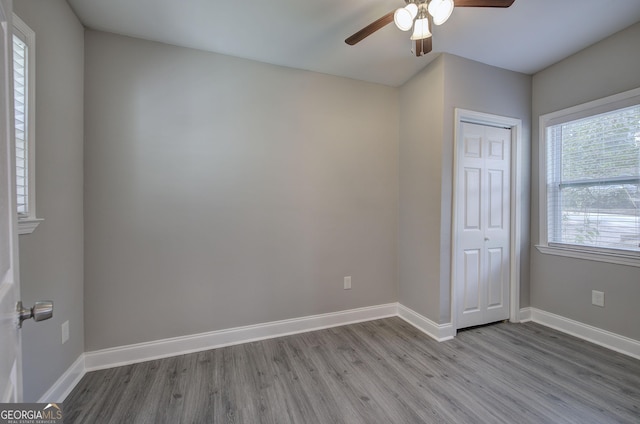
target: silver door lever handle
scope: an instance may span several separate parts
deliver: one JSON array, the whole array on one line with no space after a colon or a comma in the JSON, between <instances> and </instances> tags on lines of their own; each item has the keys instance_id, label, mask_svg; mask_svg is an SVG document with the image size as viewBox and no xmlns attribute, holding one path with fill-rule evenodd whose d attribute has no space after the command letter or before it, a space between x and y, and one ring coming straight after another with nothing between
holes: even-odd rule
<instances>
[{"instance_id":1,"label":"silver door lever handle","mask_svg":"<svg viewBox=\"0 0 640 424\"><path fill-rule=\"evenodd\" d=\"M489 237L485 237L484 240L485 241L490 241L490 238Z\"/></svg>"},{"instance_id":2,"label":"silver door lever handle","mask_svg":"<svg viewBox=\"0 0 640 424\"><path fill-rule=\"evenodd\" d=\"M42 301L36 302L32 308L28 309L23 307L22 301L19 301L17 305L17 310L19 317L19 328L21 328L23 321L33 318L35 322L46 320L51 318L53 314L53 301Z\"/></svg>"}]
</instances>

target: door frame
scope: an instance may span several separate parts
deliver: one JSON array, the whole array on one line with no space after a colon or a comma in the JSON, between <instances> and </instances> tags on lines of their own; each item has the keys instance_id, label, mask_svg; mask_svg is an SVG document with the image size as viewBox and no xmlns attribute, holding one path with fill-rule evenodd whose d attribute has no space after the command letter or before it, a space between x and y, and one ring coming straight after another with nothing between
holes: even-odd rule
<instances>
[{"instance_id":1,"label":"door frame","mask_svg":"<svg viewBox=\"0 0 640 424\"><path fill-rule=\"evenodd\" d=\"M452 192L451 265L450 273L451 277L450 285L451 289L450 296L451 302L450 307L452 328L457 332L456 265L456 250L459 243L457 231L459 218L457 210L457 196L459 159L458 155L462 134L462 123L469 123L511 129L511 148L510 207L510 293L509 318L510 322L520 322L520 278L521 216L521 186L522 178L521 174L522 164L522 119L507 117L459 108L455 108L454 119L453 185Z\"/></svg>"}]
</instances>

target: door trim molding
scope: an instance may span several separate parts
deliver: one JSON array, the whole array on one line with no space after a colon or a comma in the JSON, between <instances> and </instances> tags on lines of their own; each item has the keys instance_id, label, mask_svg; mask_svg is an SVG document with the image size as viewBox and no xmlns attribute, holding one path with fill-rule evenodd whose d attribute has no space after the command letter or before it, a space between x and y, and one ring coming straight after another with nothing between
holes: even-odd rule
<instances>
[{"instance_id":1,"label":"door trim molding","mask_svg":"<svg viewBox=\"0 0 640 424\"><path fill-rule=\"evenodd\" d=\"M520 293L520 264L521 230L521 191L522 178L521 174L522 164L522 119L507 117L459 108L455 108L454 117L454 136L452 213L451 244L450 295L451 303L450 307L452 324L454 333L457 329L456 284L456 247L458 243L456 231L458 220L456 193L458 183L457 174L459 162L458 151L461 133L461 126L463 122L490 126L507 128L511 130L511 138L510 223L510 309L509 318L511 322L520 322L520 309L519 305Z\"/></svg>"}]
</instances>

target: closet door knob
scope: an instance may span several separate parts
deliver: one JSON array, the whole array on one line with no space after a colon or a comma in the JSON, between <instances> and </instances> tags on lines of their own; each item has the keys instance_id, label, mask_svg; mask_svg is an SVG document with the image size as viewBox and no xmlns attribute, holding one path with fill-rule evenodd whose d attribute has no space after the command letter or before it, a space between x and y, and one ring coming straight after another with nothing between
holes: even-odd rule
<instances>
[{"instance_id":1,"label":"closet door knob","mask_svg":"<svg viewBox=\"0 0 640 424\"><path fill-rule=\"evenodd\" d=\"M17 308L19 322L19 326L21 329L23 321L33 318L35 322L46 320L51 318L53 314L53 301L42 301L36 302L32 308L28 309L23 307L22 301L18 301Z\"/></svg>"}]
</instances>

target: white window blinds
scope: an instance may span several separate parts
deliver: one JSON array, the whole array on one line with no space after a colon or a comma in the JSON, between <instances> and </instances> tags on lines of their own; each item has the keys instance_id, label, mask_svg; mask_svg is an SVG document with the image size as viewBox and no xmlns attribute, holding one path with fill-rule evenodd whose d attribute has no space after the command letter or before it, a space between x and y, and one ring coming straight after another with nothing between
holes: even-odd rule
<instances>
[{"instance_id":1,"label":"white window blinds","mask_svg":"<svg viewBox=\"0 0 640 424\"><path fill-rule=\"evenodd\" d=\"M630 251L640 251L640 105L636 105L547 127L547 158L547 239L549 244L553 243Z\"/></svg>"},{"instance_id":2,"label":"white window blinds","mask_svg":"<svg viewBox=\"0 0 640 424\"><path fill-rule=\"evenodd\" d=\"M18 216L29 216L28 205L28 174L27 113L27 45L18 37L14 35L13 40L14 94L15 122L16 168L17 202Z\"/></svg>"}]
</instances>

